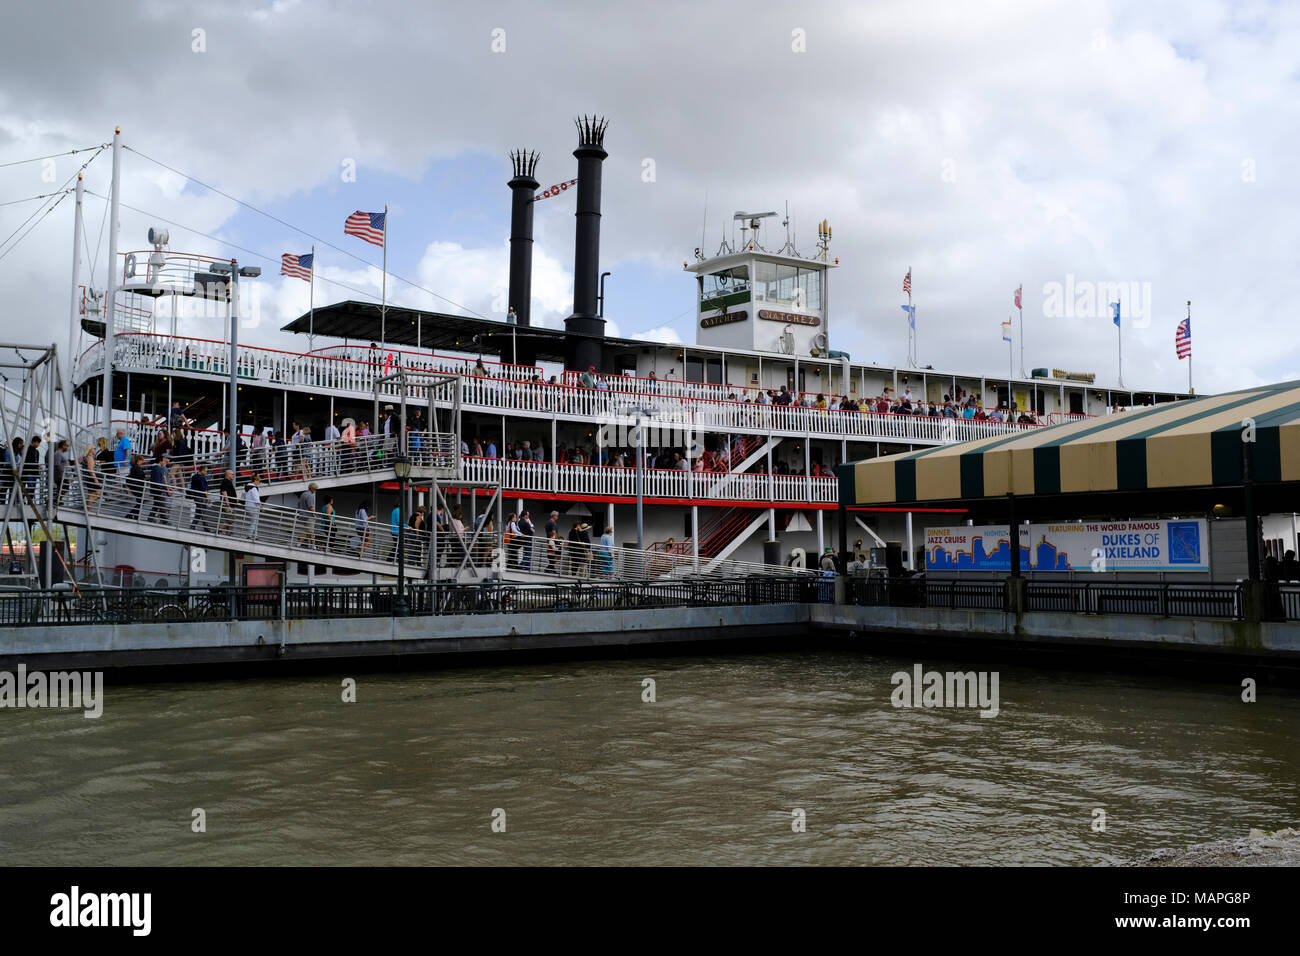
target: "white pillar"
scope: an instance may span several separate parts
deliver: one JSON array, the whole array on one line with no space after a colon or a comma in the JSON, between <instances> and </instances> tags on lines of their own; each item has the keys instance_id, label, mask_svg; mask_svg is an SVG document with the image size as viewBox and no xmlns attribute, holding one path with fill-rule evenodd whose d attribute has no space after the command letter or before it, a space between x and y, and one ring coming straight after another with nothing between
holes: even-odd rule
<instances>
[{"instance_id":1,"label":"white pillar","mask_svg":"<svg viewBox=\"0 0 1300 956\"><path fill-rule=\"evenodd\" d=\"M909 510L906 514L906 547L905 566L910 570L914 570L914 556L913 548L914 544L913 533L913 513Z\"/></svg>"},{"instance_id":2,"label":"white pillar","mask_svg":"<svg viewBox=\"0 0 1300 956\"><path fill-rule=\"evenodd\" d=\"M769 508L768 511L769 541L775 541L776 539L775 508Z\"/></svg>"},{"instance_id":3,"label":"white pillar","mask_svg":"<svg viewBox=\"0 0 1300 956\"><path fill-rule=\"evenodd\" d=\"M816 523L817 541L817 553L819 557L823 554L825 546L824 539L824 525L823 521L824 515L824 510L819 508L816 512L817 519Z\"/></svg>"},{"instance_id":4,"label":"white pillar","mask_svg":"<svg viewBox=\"0 0 1300 956\"><path fill-rule=\"evenodd\" d=\"M697 505L692 505L691 512L692 540L692 553L694 570L698 572L699 568L699 517Z\"/></svg>"}]
</instances>

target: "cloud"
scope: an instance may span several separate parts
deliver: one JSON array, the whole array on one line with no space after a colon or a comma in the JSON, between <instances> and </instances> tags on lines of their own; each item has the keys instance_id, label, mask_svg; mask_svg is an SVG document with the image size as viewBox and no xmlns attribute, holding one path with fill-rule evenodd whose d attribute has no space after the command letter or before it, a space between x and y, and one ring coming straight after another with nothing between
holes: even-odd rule
<instances>
[{"instance_id":1,"label":"cloud","mask_svg":"<svg viewBox=\"0 0 1300 956\"><path fill-rule=\"evenodd\" d=\"M573 114L597 111L609 116L602 219L602 268L617 269L610 310L623 326L694 335L677 317L691 296L675 269L700 241L705 193L704 249L715 250L737 208L791 208L798 246L808 251L817 220L830 218L840 264L830 282L832 347L883 362L901 362L907 348L900 279L914 268L921 363L972 374L1006 367L1000 331L1017 284L1026 287L1026 364L1096 370L1102 383L1115 381L1114 328L1104 319L1066 324L1047 317L1036 291L1071 274L1094 281L1150 283L1155 314L1151 327L1125 329L1125 381L1167 389L1185 387L1186 364L1172 360L1174 326L1192 299L1199 391L1222 390L1295 373L1300 327L1283 319L1300 290L1293 260L1300 179L1289 174L1300 140L1293 51L1300 47L1300 8L1223 2L973 6L964 2L778 5L741 19L724 6L672 2L642 9L582 1L545 11L523 2L435 10L379 0L363 6L329 3L26 4L8 13L0 86L0 163L103 142L119 121L130 145L259 205L306 197L316 205L344 206L339 163L352 158L367 178L416 184L429 170L445 219L417 224L418 283L478 313L497 317L493 292L505 284L508 256L503 244L439 230L482 221L495 238L509 230L504 184L488 199L441 172L454 158L498 156L519 145L540 150L543 186L572 176ZM128 153L124 162L124 195L131 204L220 238L185 237L185 249L229 256L232 245L270 251L284 232ZM61 335L66 328L70 205L67 201L0 265L6 336ZM558 326L571 310L572 200L538 203L534 322ZM49 191L38 165L0 168L0 202ZM267 315L297 308L302 288L264 279ZM88 256L104 263L99 200L87 201ZM140 56L87 56L85 45L58 41L70 21L100 49L140 51ZM124 210L122 249L139 248L151 217ZM446 303L397 283L393 300L452 311ZM106 193L106 155L86 175L90 188ZM27 213L0 206L0 239ZM348 281L373 289L374 272L357 269ZM206 53L192 51L193 29L206 29ZM58 159L60 182L81 156ZM796 27L806 35L806 53L791 49ZM772 225L764 241L780 246L785 230ZM493 52L495 28L504 29L505 51Z\"/></svg>"}]
</instances>

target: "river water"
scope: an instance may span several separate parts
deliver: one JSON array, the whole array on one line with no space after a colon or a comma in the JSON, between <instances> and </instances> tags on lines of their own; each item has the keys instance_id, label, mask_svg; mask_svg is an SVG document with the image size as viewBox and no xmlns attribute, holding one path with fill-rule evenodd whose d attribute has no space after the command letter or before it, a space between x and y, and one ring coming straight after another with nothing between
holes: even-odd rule
<instances>
[{"instance_id":1,"label":"river water","mask_svg":"<svg viewBox=\"0 0 1300 956\"><path fill-rule=\"evenodd\" d=\"M927 669L964 670L972 666L933 657L881 657L841 649L718 656L534 662L356 676L356 703L341 701L346 674L110 686L98 721L73 711L0 709L0 856L9 864L1085 864L1300 823L1300 693L1263 684L1258 703L1242 703L1239 682L1251 672L1230 664L1219 681L1075 672L1045 667L999 668L1000 714L982 719L976 710L893 708L891 675L922 662ZM204 810L206 833L193 833L194 809ZM643 701L645 678L654 680L655 702ZM1093 831L1096 808L1105 811L1105 832ZM803 810L806 832L794 832L795 809Z\"/></svg>"}]
</instances>

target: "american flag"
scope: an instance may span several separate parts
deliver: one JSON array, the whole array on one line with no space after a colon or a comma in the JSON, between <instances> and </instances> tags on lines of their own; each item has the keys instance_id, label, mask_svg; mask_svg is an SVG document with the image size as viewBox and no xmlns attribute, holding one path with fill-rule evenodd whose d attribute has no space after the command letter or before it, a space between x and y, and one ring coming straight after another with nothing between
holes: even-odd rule
<instances>
[{"instance_id":1,"label":"american flag","mask_svg":"<svg viewBox=\"0 0 1300 956\"><path fill-rule=\"evenodd\" d=\"M903 291L910 295L912 291L911 274L910 266L903 283Z\"/></svg>"},{"instance_id":2,"label":"american flag","mask_svg":"<svg viewBox=\"0 0 1300 956\"><path fill-rule=\"evenodd\" d=\"M299 256L291 254L283 254L280 274L299 278L310 281L313 266L314 254L309 254Z\"/></svg>"},{"instance_id":3,"label":"american flag","mask_svg":"<svg viewBox=\"0 0 1300 956\"><path fill-rule=\"evenodd\" d=\"M1022 306L1022 292L1023 286L1019 286L1015 292L1014 297L1014 305L1019 310Z\"/></svg>"},{"instance_id":4,"label":"american flag","mask_svg":"<svg viewBox=\"0 0 1300 956\"><path fill-rule=\"evenodd\" d=\"M356 211L345 222L344 232L349 235L353 235L373 244L384 246L385 213L371 213Z\"/></svg>"},{"instance_id":5,"label":"american flag","mask_svg":"<svg viewBox=\"0 0 1300 956\"><path fill-rule=\"evenodd\" d=\"M1003 341L1012 342L1012 322L1009 320L1001 323L1002 327L1002 337Z\"/></svg>"},{"instance_id":6,"label":"american flag","mask_svg":"<svg viewBox=\"0 0 1300 956\"><path fill-rule=\"evenodd\" d=\"M1190 316L1181 321L1178 326L1176 331L1175 340L1176 354L1179 359L1190 358L1192 349L1191 342Z\"/></svg>"}]
</instances>

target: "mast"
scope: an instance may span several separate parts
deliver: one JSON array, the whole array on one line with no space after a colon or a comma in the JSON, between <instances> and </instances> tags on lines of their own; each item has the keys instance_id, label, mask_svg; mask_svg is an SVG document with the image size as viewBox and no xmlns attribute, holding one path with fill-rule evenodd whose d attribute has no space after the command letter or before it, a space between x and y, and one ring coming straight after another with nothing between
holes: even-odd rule
<instances>
[{"instance_id":1,"label":"mast","mask_svg":"<svg viewBox=\"0 0 1300 956\"><path fill-rule=\"evenodd\" d=\"M78 314L78 294L80 267L80 258L79 253L82 242L83 230L83 203L84 187L82 174L78 173L75 195L71 296L67 358L67 381L71 382L78 338L77 334Z\"/></svg>"},{"instance_id":2,"label":"mast","mask_svg":"<svg viewBox=\"0 0 1300 956\"><path fill-rule=\"evenodd\" d=\"M381 347L385 345L386 333L386 270L387 238L389 229L388 214L388 205L385 204L383 236L383 274L381 292Z\"/></svg>"},{"instance_id":3,"label":"mast","mask_svg":"<svg viewBox=\"0 0 1300 956\"><path fill-rule=\"evenodd\" d=\"M121 150L120 127L116 127L113 141L110 198L110 221L108 243L108 279L106 289L103 390L103 423L105 435L111 445L113 436L112 416L113 394L113 362L117 284L116 267L119 223L120 165Z\"/></svg>"},{"instance_id":4,"label":"mast","mask_svg":"<svg viewBox=\"0 0 1300 956\"><path fill-rule=\"evenodd\" d=\"M314 352L314 280L315 246L313 242L312 247L312 264L309 276L310 288L309 297L309 350ZM385 232L387 228L387 221L385 221Z\"/></svg>"}]
</instances>

